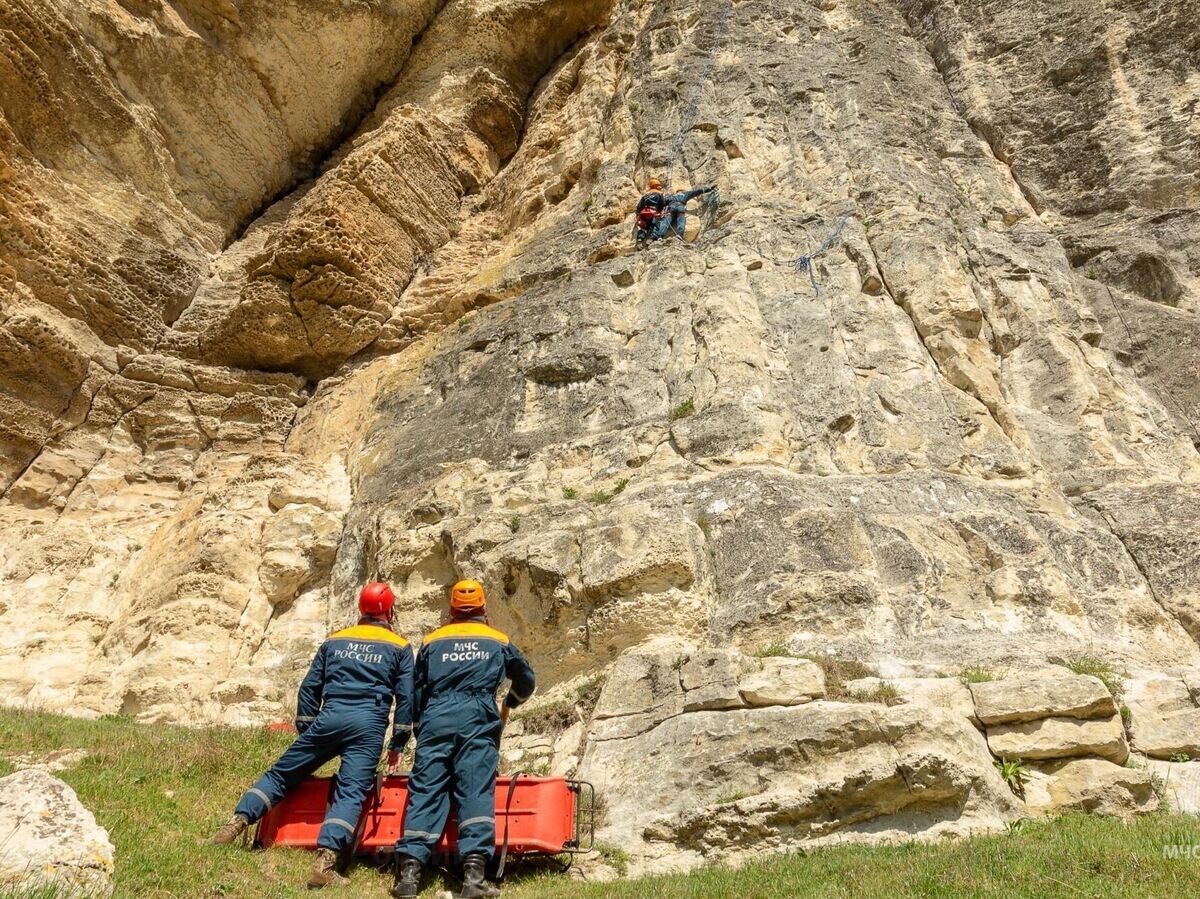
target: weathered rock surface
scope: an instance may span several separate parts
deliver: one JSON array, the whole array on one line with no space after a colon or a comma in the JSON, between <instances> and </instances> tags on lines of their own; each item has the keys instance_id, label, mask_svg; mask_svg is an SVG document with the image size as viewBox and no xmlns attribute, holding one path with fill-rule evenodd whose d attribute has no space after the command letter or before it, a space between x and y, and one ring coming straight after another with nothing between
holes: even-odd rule
<instances>
[{"instance_id":1,"label":"weathered rock surface","mask_svg":"<svg viewBox=\"0 0 1200 899\"><path fill-rule=\"evenodd\" d=\"M1026 808L1037 813L1058 813L1066 811L1084 811L1107 816L1126 817L1153 812L1161 805L1150 770L1143 768L1130 768L1100 759L1079 759L1045 764L1040 769L1041 777L1026 785L1024 792Z\"/></svg>"},{"instance_id":2,"label":"weathered rock surface","mask_svg":"<svg viewBox=\"0 0 1200 899\"><path fill-rule=\"evenodd\" d=\"M968 691L956 677L968 665L1016 679L1057 659L1096 652L1142 681L1170 679L1170 702L1129 688L1134 742L1182 751L1200 690L1200 347L1200 278L1193 3L1090 6L1051 0L840 0L836 3L590 0L83 3L17 0L0 8L0 702L159 719L248 723L289 715L293 689L321 636L351 618L357 584L377 576L397 585L400 630L415 638L438 622L447 585L467 573L488 583L492 618L532 656L548 696L587 675L609 677L593 719L528 752L608 778L664 739L660 777L679 786L678 806L642 807L636 847L682 864L739 851L741 814L780 848L847 830L862 838L1000 826L1014 809L970 720L987 720L987 741L1031 758L1127 752L1112 702L1087 679ZM721 187L721 206L691 220L690 242L630 247L630 209L648 176ZM762 748L794 794L717 802L754 784L691 783L677 757L716 767L705 733L737 727L747 754ZM834 703L840 661L861 681L897 706ZM835 747L810 766L765 721L795 723L803 739ZM820 293L789 264L846 220L839 238L814 264ZM870 802L813 818L823 789L847 798L863 782Z\"/></svg>"},{"instance_id":3,"label":"weathered rock surface","mask_svg":"<svg viewBox=\"0 0 1200 899\"><path fill-rule=\"evenodd\" d=\"M63 896L111 896L114 864L114 849L107 833L83 805L70 787L41 768L29 768L0 779L0 832L6 835L0 842L0 886L33 891L44 885L59 890Z\"/></svg>"},{"instance_id":4,"label":"weathered rock surface","mask_svg":"<svg viewBox=\"0 0 1200 899\"><path fill-rule=\"evenodd\" d=\"M791 707L681 713L631 737L608 738L597 732L583 760L580 773L608 797L607 818L598 838L654 858L653 869L690 866L707 857L749 855L816 842L908 837L998 829L1018 814L1016 803L994 769L985 744L968 721L925 708L820 702Z\"/></svg>"},{"instance_id":5,"label":"weathered rock surface","mask_svg":"<svg viewBox=\"0 0 1200 899\"><path fill-rule=\"evenodd\" d=\"M1053 717L1015 724L997 725L987 729L987 743L993 754L1001 758L1038 760L1068 758L1078 756L1099 756L1121 765L1129 757L1129 748L1120 719L1116 716L1105 719L1083 720L1072 718Z\"/></svg>"},{"instance_id":6,"label":"weathered rock surface","mask_svg":"<svg viewBox=\"0 0 1200 899\"><path fill-rule=\"evenodd\" d=\"M1031 721L1053 716L1087 719L1094 718L1107 718L1118 713L1115 701L1103 683L1098 678L1064 673L1055 676L1037 675L1002 679L972 684L970 689L975 705L975 713L979 721L987 727L1000 724Z\"/></svg>"}]
</instances>

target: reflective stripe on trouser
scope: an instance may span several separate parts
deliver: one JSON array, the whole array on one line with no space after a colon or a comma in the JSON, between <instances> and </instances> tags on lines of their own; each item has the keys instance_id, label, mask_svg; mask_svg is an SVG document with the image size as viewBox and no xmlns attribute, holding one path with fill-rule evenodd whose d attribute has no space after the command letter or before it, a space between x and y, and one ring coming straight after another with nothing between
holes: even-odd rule
<instances>
[{"instance_id":1,"label":"reflective stripe on trouser","mask_svg":"<svg viewBox=\"0 0 1200 899\"><path fill-rule=\"evenodd\" d=\"M458 851L460 857L477 852L491 857L495 849L494 799L500 727L494 701L477 697L463 697L439 703L439 708L422 722L410 781L403 836L397 844L397 852L427 863L444 830L452 796L456 805L459 824Z\"/></svg>"},{"instance_id":2,"label":"reflective stripe on trouser","mask_svg":"<svg viewBox=\"0 0 1200 899\"><path fill-rule=\"evenodd\" d=\"M341 851L352 840L364 801L373 783L387 725L387 709L374 705L359 704L326 707L267 772L244 794L235 811L253 822L258 820L288 792L335 756L342 756L332 801L318 838L318 847Z\"/></svg>"}]
</instances>

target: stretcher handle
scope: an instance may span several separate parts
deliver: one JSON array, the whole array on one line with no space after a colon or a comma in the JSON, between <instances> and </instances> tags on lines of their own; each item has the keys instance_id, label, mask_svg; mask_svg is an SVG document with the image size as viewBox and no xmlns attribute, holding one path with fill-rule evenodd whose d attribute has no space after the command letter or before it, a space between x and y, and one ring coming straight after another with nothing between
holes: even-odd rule
<instances>
[{"instance_id":1,"label":"stretcher handle","mask_svg":"<svg viewBox=\"0 0 1200 899\"><path fill-rule=\"evenodd\" d=\"M569 789L579 795L579 801L574 818L574 828L573 839L565 846L563 851L574 854L590 852L595 847L595 834L596 792L593 784L586 781L568 779L566 782ZM583 847L582 832L585 811L587 816L587 845ZM586 806L584 792L586 787Z\"/></svg>"},{"instance_id":2,"label":"stretcher handle","mask_svg":"<svg viewBox=\"0 0 1200 899\"><path fill-rule=\"evenodd\" d=\"M502 881L509 847L509 830L511 818L511 805L518 780L525 772L518 772L511 776L505 804L505 821L503 841L496 873L496 881Z\"/></svg>"}]
</instances>

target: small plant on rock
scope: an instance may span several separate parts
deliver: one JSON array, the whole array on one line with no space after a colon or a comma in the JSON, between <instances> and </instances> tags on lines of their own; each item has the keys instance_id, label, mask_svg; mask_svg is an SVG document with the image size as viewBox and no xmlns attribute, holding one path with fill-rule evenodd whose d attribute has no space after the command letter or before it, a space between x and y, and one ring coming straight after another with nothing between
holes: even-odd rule
<instances>
[{"instance_id":1,"label":"small plant on rock","mask_svg":"<svg viewBox=\"0 0 1200 899\"><path fill-rule=\"evenodd\" d=\"M1029 776L1029 771L1023 759L1014 759L1002 758L994 761L995 767L1012 791L1019 796L1024 797L1024 785Z\"/></svg>"},{"instance_id":2,"label":"small plant on rock","mask_svg":"<svg viewBox=\"0 0 1200 899\"><path fill-rule=\"evenodd\" d=\"M1098 275L1096 268L1089 268L1086 273L1086 277L1091 280L1096 280Z\"/></svg>"},{"instance_id":3,"label":"small plant on rock","mask_svg":"<svg viewBox=\"0 0 1200 899\"><path fill-rule=\"evenodd\" d=\"M521 524L521 517L514 515L508 522L511 532L515 533L519 531Z\"/></svg>"},{"instance_id":4,"label":"small plant on rock","mask_svg":"<svg viewBox=\"0 0 1200 899\"><path fill-rule=\"evenodd\" d=\"M964 685L976 683L990 682L996 678L990 670L977 666L970 666L959 671L959 679Z\"/></svg>"},{"instance_id":5,"label":"small plant on rock","mask_svg":"<svg viewBox=\"0 0 1200 899\"><path fill-rule=\"evenodd\" d=\"M694 398L689 398L671 409L670 414L670 421L676 421L690 416L695 412Z\"/></svg>"},{"instance_id":6,"label":"small plant on rock","mask_svg":"<svg viewBox=\"0 0 1200 899\"><path fill-rule=\"evenodd\" d=\"M751 655L757 658L784 657L792 655L785 640L778 640L758 647L751 651Z\"/></svg>"},{"instance_id":7,"label":"small plant on rock","mask_svg":"<svg viewBox=\"0 0 1200 899\"><path fill-rule=\"evenodd\" d=\"M724 805L734 803L744 798L749 794L743 791L735 791L723 795L717 798L716 803L718 805Z\"/></svg>"},{"instance_id":8,"label":"small plant on rock","mask_svg":"<svg viewBox=\"0 0 1200 899\"><path fill-rule=\"evenodd\" d=\"M829 655L808 655L802 657L814 662L821 668L824 676L827 699L845 701L860 701L862 697L852 694L846 687L846 682L876 675L876 671L865 663L852 659L842 659Z\"/></svg>"},{"instance_id":9,"label":"small plant on rock","mask_svg":"<svg viewBox=\"0 0 1200 899\"><path fill-rule=\"evenodd\" d=\"M603 860L616 871L618 875L623 877L628 873L629 855L624 849L601 843L597 843L594 848Z\"/></svg>"},{"instance_id":10,"label":"small plant on rock","mask_svg":"<svg viewBox=\"0 0 1200 899\"><path fill-rule=\"evenodd\" d=\"M886 682L881 682L869 692L858 694L857 698L865 702L875 702L890 706L902 703L903 699L899 691L893 684Z\"/></svg>"},{"instance_id":11,"label":"small plant on rock","mask_svg":"<svg viewBox=\"0 0 1200 899\"><path fill-rule=\"evenodd\" d=\"M1169 760L1174 763L1183 763L1191 761L1192 759L1189 753L1185 752L1179 752L1172 755Z\"/></svg>"},{"instance_id":12,"label":"small plant on rock","mask_svg":"<svg viewBox=\"0 0 1200 899\"><path fill-rule=\"evenodd\" d=\"M1076 656L1065 659L1063 663L1068 669L1077 674L1092 676L1100 680L1115 700L1120 700L1124 691L1123 675L1117 671L1111 663L1092 656Z\"/></svg>"},{"instance_id":13,"label":"small plant on rock","mask_svg":"<svg viewBox=\"0 0 1200 899\"><path fill-rule=\"evenodd\" d=\"M563 487L562 492L563 498L570 500L576 499L578 494L576 489L572 487Z\"/></svg>"}]
</instances>

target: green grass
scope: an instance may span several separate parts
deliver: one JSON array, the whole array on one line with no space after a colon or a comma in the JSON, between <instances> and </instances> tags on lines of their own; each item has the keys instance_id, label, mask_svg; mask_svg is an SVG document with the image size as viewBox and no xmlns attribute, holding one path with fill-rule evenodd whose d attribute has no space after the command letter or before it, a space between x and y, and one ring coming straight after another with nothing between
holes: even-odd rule
<instances>
[{"instance_id":1,"label":"green grass","mask_svg":"<svg viewBox=\"0 0 1200 899\"><path fill-rule=\"evenodd\" d=\"M670 421L676 421L691 416L695 410L694 398L689 398L671 409L670 412Z\"/></svg>"},{"instance_id":2,"label":"green grass","mask_svg":"<svg viewBox=\"0 0 1200 899\"><path fill-rule=\"evenodd\" d=\"M958 676L960 681L965 685L970 684L977 683L990 682L996 678L990 670L976 666L971 666L961 670Z\"/></svg>"},{"instance_id":3,"label":"green grass","mask_svg":"<svg viewBox=\"0 0 1200 899\"><path fill-rule=\"evenodd\" d=\"M758 647L751 651L751 655L758 658L786 657L791 656L791 652L786 641L779 640Z\"/></svg>"},{"instance_id":4,"label":"green grass","mask_svg":"<svg viewBox=\"0 0 1200 899\"><path fill-rule=\"evenodd\" d=\"M861 701L881 703L890 706L900 704L903 700L899 690L892 684L885 681L880 683L870 690L866 692L856 694L856 698Z\"/></svg>"},{"instance_id":5,"label":"green grass","mask_svg":"<svg viewBox=\"0 0 1200 899\"><path fill-rule=\"evenodd\" d=\"M814 654L802 656L816 663L823 671L827 699L842 701L863 701L863 697L850 691L845 684L849 681L875 676L877 672L870 666L857 660L836 658L835 656Z\"/></svg>"},{"instance_id":6,"label":"green grass","mask_svg":"<svg viewBox=\"0 0 1200 899\"><path fill-rule=\"evenodd\" d=\"M1179 817L1153 816L1125 824L1117 820L1071 815L1049 822L1031 821L1004 834L930 844L911 843L887 847L837 847L755 861L739 869L705 868L686 876L665 876L606 884L571 883L546 874L504 891L506 895L547 899L768 899L814 896L864 899L993 897L1000 899L1058 899L1062 897L1154 897L1164 899L1195 897L1200 879L1200 860L1164 858L1163 844L1192 845L1200 841L1200 821Z\"/></svg>"},{"instance_id":7,"label":"green grass","mask_svg":"<svg viewBox=\"0 0 1200 899\"><path fill-rule=\"evenodd\" d=\"M1124 690L1124 675L1115 668L1111 663L1092 656L1078 656L1065 659L1064 665L1075 674L1088 675L1098 678L1118 703L1122 698Z\"/></svg>"},{"instance_id":8,"label":"green grass","mask_svg":"<svg viewBox=\"0 0 1200 899\"><path fill-rule=\"evenodd\" d=\"M964 840L874 848L838 847L756 861L736 871L710 866L686 876L666 876L607 884L577 882L540 865L518 865L504 895L519 899L673 899L821 897L999 897L1119 896L1195 897L1200 879L1200 859L1165 858L1163 845L1200 845L1200 820L1159 814L1128 823L1073 814L1053 822L1031 822L1006 834ZM116 898L311 897L302 885L313 856L301 851L273 850L264 853L206 845L207 836L229 813L238 796L289 741L289 737L253 729L190 730L162 725L141 725L118 717L85 722L46 714L0 711L0 758L65 749L85 748L90 755L74 768L60 773L109 832L117 848ZM351 872L352 885L333 894L354 899L387 896L389 877L363 864ZM625 847L603 846L597 855L620 873L631 864ZM0 888L0 899L51 899L50 894ZM423 895L430 898L445 886L436 878ZM579 687L589 699L597 684Z\"/></svg>"}]
</instances>

